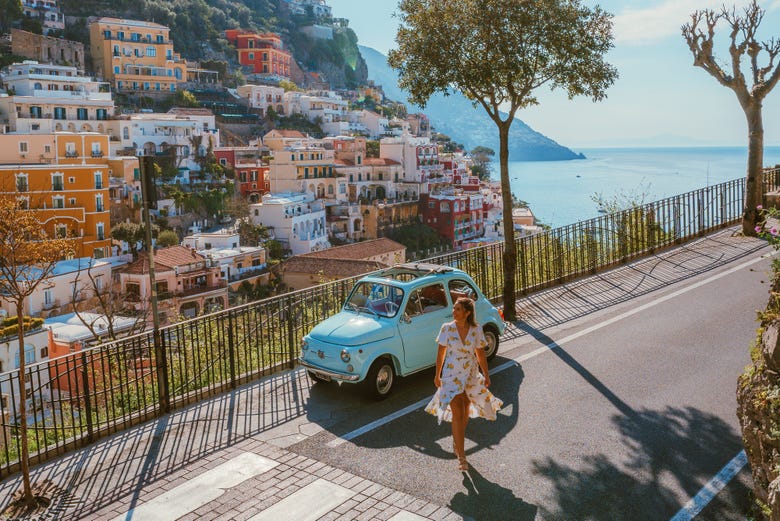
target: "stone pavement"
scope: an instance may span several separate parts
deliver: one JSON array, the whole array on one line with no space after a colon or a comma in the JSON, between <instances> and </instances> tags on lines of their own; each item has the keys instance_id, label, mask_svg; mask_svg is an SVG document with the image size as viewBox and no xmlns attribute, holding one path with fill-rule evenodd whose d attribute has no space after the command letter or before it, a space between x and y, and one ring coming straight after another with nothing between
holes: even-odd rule
<instances>
[{"instance_id":1,"label":"stone pavement","mask_svg":"<svg viewBox=\"0 0 780 521\"><path fill-rule=\"evenodd\" d=\"M146 521L226 519L231 520L356 520L387 519L396 521L465 519L445 506L431 503L287 450L290 445L318 432L350 411L331 405L327 408L309 394L309 382L303 370L280 373L116 434L87 447L32 468L32 481L50 480L58 490L48 510L35 519ZM521 319L530 327L512 325L502 339L502 350L508 350L532 329L538 331L561 324L718 267L767 247L764 242L732 235L735 229L726 229L686 245L606 272L534 294L518 301ZM0 511L9 503L11 494L21 486L21 478L17 477L0 482Z\"/></svg>"}]
</instances>

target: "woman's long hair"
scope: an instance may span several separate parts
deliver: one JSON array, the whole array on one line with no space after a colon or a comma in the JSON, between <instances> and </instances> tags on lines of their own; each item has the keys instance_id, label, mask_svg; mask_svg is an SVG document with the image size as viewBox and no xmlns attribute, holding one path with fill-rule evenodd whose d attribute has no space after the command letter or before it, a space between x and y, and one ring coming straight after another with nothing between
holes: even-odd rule
<instances>
[{"instance_id":1,"label":"woman's long hair","mask_svg":"<svg viewBox=\"0 0 780 521\"><path fill-rule=\"evenodd\" d=\"M468 316L466 320L467 324L471 326L477 326L475 315L475 311L474 302L470 298L466 297L460 297L456 300L455 305L460 304L464 310L468 312Z\"/></svg>"}]
</instances>

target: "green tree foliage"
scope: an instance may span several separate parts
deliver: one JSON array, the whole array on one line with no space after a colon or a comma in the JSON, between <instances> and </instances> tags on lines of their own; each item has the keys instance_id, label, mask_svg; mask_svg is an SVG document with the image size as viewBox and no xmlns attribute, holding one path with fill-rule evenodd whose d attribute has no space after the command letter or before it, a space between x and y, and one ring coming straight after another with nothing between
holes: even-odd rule
<instances>
[{"instance_id":1,"label":"green tree foliage","mask_svg":"<svg viewBox=\"0 0 780 521\"><path fill-rule=\"evenodd\" d=\"M492 171L491 163L495 155L495 151L491 148L483 146L477 146L469 152L473 162L471 168L472 174L478 176L480 180L489 180L493 172Z\"/></svg>"},{"instance_id":2,"label":"green tree foliage","mask_svg":"<svg viewBox=\"0 0 780 521\"><path fill-rule=\"evenodd\" d=\"M748 163L742 228L745 235L756 236L755 228L760 221L760 214L757 208L762 203L763 191L763 158L764 136L762 109L764 99L780 80L780 60L775 61L780 53L780 39L775 38L762 42L755 40L765 11L753 0L739 15L734 7L730 10L724 6L718 11L707 9L692 13L690 22L682 27L682 34L694 57L694 66L701 67L721 84L734 92L747 119L748 135ZM715 48L715 28L722 19L725 23L729 34L728 59L722 66L716 57ZM750 85L742 71L742 64L749 64ZM761 60L762 51L766 52L767 59Z\"/></svg>"},{"instance_id":3,"label":"green tree foliage","mask_svg":"<svg viewBox=\"0 0 780 521\"><path fill-rule=\"evenodd\" d=\"M423 224L409 224L393 229L388 235L389 238L406 246L409 254L420 252L445 245L449 245L448 241L440 236L433 228Z\"/></svg>"},{"instance_id":4,"label":"green tree foliage","mask_svg":"<svg viewBox=\"0 0 780 521\"><path fill-rule=\"evenodd\" d=\"M187 90L178 90L172 97L172 104L177 107L192 108L196 108L200 106L197 99L194 94Z\"/></svg>"},{"instance_id":5,"label":"green tree foliage","mask_svg":"<svg viewBox=\"0 0 780 521\"><path fill-rule=\"evenodd\" d=\"M145 226L141 224L129 222L122 222L112 227L111 231L111 235L113 239L126 242L134 259L137 255L138 249L138 243L143 241L145 237ZM153 235L156 235L159 230L155 224L152 228Z\"/></svg>"},{"instance_id":6,"label":"green tree foliage","mask_svg":"<svg viewBox=\"0 0 780 521\"><path fill-rule=\"evenodd\" d=\"M164 230L159 233L156 244L159 247L166 247L181 244L177 233L172 230Z\"/></svg>"},{"instance_id":7,"label":"green tree foliage","mask_svg":"<svg viewBox=\"0 0 780 521\"><path fill-rule=\"evenodd\" d=\"M366 140L366 157L378 158L380 153L380 145L379 141L375 140Z\"/></svg>"},{"instance_id":8,"label":"green tree foliage","mask_svg":"<svg viewBox=\"0 0 780 521\"><path fill-rule=\"evenodd\" d=\"M510 194L508 163L508 137L510 127L518 110L539 103L533 91L542 86L564 89L569 96L586 95L596 100L604 99L607 89L617 77L617 70L603 60L613 41L611 16L597 6L592 8L581 5L580 0L401 0L399 4L400 23L396 39L399 48L391 50L388 61L400 74L400 86L410 93L410 101L423 107L434 93L458 90L475 103L482 106L497 126L500 145L499 155L503 193ZM504 255L504 313L508 320L516 320L515 299L517 250L511 213L511 199L505 196L503 212L505 242Z\"/></svg>"},{"instance_id":9,"label":"green tree foliage","mask_svg":"<svg viewBox=\"0 0 780 521\"><path fill-rule=\"evenodd\" d=\"M264 246L265 246L268 256L272 261L276 261L277 263L284 258L285 251L282 245L279 241L273 239L265 242Z\"/></svg>"},{"instance_id":10,"label":"green tree foliage","mask_svg":"<svg viewBox=\"0 0 780 521\"><path fill-rule=\"evenodd\" d=\"M238 231L240 239L240 244L243 246L257 246L261 244L261 242L269 237L268 229L265 226L252 224L252 223L245 219L239 222L238 227Z\"/></svg>"},{"instance_id":11,"label":"green tree foliage","mask_svg":"<svg viewBox=\"0 0 780 521\"><path fill-rule=\"evenodd\" d=\"M0 30L2 33L6 33L10 31L11 23L23 17L22 16L23 12L20 0L0 0Z\"/></svg>"}]
</instances>

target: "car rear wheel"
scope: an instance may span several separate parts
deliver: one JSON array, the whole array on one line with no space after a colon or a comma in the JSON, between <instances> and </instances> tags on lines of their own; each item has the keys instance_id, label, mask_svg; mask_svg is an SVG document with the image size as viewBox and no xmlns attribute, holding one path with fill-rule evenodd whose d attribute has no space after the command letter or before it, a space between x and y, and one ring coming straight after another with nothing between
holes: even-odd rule
<instances>
[{"instance_id":1,"label":"car rear wheel","mask_svg":"<svg viewBox=\"0 0 780 521\"><path fill-rule=\"evenodd\" d=\"M499 340L497 331L491 327L485 327L483 332L486 340L487 344L484 349L486 357L488 361L492 360L496 355L498 351Z\"/></svg>"},{"instance_id":2,"label":"car rear wheel","mask_svg":"<svg viewBox=\"0 0 780 521\"><path fill-rule=\"evenodd\" d=\"M369 370L366 378L363 382L364 390L373 398L377 400L382 400L388 397L392 391L395 379L395 375L393 365L390 359L386 358L380 358L374 362Z\"/></svg>"}]
</instances>

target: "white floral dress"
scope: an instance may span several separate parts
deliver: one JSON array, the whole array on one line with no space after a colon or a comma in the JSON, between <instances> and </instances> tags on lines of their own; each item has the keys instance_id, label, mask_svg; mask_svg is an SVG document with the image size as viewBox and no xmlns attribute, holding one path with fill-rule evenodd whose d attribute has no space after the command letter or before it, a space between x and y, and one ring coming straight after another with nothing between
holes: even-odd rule
<instances>
[{"instance_id":1,"label":"white floral dress","mask_svg":"<svg viewBox=\"0 0 780 521\"><path fill-rule=\"evenodd\" d=\"M475 349L484 347L487 343L481 328L472 326L466 336L465 342L461 342L455 321L443 324L436 342L447 347L445 358L443 363L440 386L424 410L437 417L439 421L453 421L450 403L455 396L465 391L466 395L470 402L469 413L470 418L480 417L495 421L497 412L504 404L487 389L484 378L480 371Z\"/></svg>"}]
</instances>

